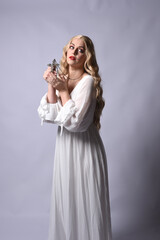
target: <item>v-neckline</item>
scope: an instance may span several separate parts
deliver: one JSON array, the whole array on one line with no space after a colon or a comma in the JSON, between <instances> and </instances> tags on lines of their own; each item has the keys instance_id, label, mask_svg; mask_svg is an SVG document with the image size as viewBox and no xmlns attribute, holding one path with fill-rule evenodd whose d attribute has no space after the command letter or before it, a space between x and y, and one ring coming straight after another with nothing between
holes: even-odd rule
<instances>
[{"instance_id":1,"label":"v-neckline","mask_svg":"<svg viewBox=\"0 0 160 240\"><path fill-rule=\"evenodd\" d=\"M73 89L73 90L69 93L70 97L79 84L81 82L87 77L91 75L88 74L86 75L77 83Z\"/></svg>"}]
</instances>

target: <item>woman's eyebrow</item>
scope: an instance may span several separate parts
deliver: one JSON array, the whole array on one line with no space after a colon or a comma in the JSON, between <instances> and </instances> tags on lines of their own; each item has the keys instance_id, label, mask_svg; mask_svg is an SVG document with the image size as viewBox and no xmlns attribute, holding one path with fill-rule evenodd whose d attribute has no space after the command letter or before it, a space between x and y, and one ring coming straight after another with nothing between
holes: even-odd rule
<instances>
[{"instance_id":1,"label":"woman's eyebrow","mask_svg":"<svg viewBox=\"0 0 160 240\"><path fill-rule=\"evenodd\" d=\"M85 48L84 46L79 46L78 47L86 49ZM75 44L71 42L70 43L70 44L75 46Z\"/></svg>"}]
</instances>

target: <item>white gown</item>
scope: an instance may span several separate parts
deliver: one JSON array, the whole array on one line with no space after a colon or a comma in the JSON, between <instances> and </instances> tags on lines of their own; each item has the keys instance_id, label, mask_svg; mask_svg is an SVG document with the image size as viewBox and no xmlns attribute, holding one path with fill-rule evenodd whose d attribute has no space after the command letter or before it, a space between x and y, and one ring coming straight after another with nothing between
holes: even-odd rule
<instances>
[{"instance_id":1,"label":"white gown","mask_svg":"<svg viewBox=\"0 0 160 240\"><path fill-rule=\"evenodd\" d=\"M47 103L46 94L42 97L38 111L40 118L45 122L57 123L59 125L57 134L55 152L53 174L53 184L51 198L49 234L48 240L111 240L111 222L108 184L107 161L103 144L101 138L97 129L93 123L93 119L96 101L95 98L95 91L93 85L93 78L86 74L78 83L71 93L71 99L62 107L60 99L54 104Z\"/></svg>"}]
</instances>

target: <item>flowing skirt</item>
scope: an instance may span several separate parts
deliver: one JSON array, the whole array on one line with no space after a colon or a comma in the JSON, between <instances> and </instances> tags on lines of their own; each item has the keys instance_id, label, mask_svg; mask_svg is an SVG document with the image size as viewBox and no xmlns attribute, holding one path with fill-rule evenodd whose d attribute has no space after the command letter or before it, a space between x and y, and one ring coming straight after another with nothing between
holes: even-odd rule
<instances>
[{"instance_id":1,"label":"flowing skirt","mask_svg":"<svg viewBox=\"0 0 160 240\"><path fill-rule=\"evenodd\" d=\"M55 154L53 172L53 179L50 212L49 235L49 240L111 240L111 224L110 209L108 183L107 160L103 144L100 136L95 126L92 124L86 132L69 132L64 128L61 136L59 126L56 141Z\"/></svg>"}]
</instances>

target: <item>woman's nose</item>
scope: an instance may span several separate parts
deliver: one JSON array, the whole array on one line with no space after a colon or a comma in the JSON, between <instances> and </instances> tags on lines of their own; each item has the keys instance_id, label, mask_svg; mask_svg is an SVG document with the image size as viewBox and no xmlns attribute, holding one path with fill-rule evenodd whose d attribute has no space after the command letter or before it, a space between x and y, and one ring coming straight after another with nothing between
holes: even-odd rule
<instances>
[{"instance_id":1,"label":"woman's nose","mask_svg":"<svg viewBox=\"0 0 160 240\"><path fill-rule=\"evenodd\" d=\"M78 49L74 49L74 52L73 50L74 55L77 55L78 53Z\"/></svg>"}]
</instances>

